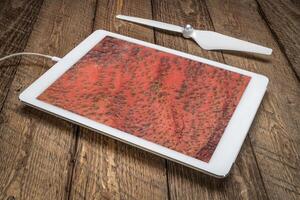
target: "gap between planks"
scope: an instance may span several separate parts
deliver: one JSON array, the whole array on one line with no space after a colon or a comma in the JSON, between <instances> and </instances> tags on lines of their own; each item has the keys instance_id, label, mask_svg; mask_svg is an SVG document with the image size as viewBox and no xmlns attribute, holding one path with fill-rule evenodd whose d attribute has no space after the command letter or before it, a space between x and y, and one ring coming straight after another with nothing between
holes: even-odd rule
<instances>
[{"instance_id":1,"label":"gap between planks","mask_svg":"<svg viewBox=\"0 0 300 200\"><path fill-rule=\"evenodd\" d=\"M80 169L80 165L83 163L74 163L76 164L72 166L73 175L73 177L75 172L75 176L72 180L71 187L70 191L67 191L71 193L70 195L69 193L70 198L73 198L73 195L76 195L76 181L74 181L74 178L76 179L79 178L80 180L80 177L76 177L77 172L76 170ZM93 32L98 23L98 27L99 25L99 20L97 24L97 15L99 14L98 2L97 2L95 6L95 10L93 20ZM77 140L77 145L81 145L78 143L80 143L85 139L80 137L82 137L82 134L90 134L92 133L88 133L82 129L80 129L80 133L83 133L76 138ZM126 7L125 2L119 1L121 2L115 2L116 4L121 3L122 7L122 8L118 8L121 9L124 7L122 6ZM165 167L165 165L161 165L164 167L160 169L163 169L165 176L167 173ZM112 23L105 28L108 30L110 30L111 25L115 25ZM152 35L152 39L154 39L154 33L152 30L153 37ZM113 31L114 32L118 32L118 28L117 30ZM130 36L134 37L135 33ZM108 4L106 7L112 6ZM125 30L125 35L128 34ZM151 10L150 8L151 16L152 14ZM78 162L78 160L75 160L75 162ZM87 182L89 179L90 178L87 178ZM129 147L125 147L126 149ZM139 150L137 151L141 151L143 150ZM102 27L102 26L103 25L99 26ZM161 159L162 161L164 160L162 159ZM166 162L165 159L164 162ZM165 186L168 187L168 185ZM108 20L110 19L105 19ZM113 139L108 139L111 140ZM75 192L74 194L72 193ZM122 4L124 3L124 5ZM144 40L143 38L142 40ZM92 182L91 184L93 184ZM87 187L86 185L85 187ZM120 192L119 190L118 192ZM151 6L150 7L151 9ZM146 38L147 40L147 37ZM121 147L122 149L122 146ZM84 195L85 197L85 194Z\"/></svg>"},{"instance_id":2,"label":"gap between planks","mask_svg":"<svg viewBox=\"0 0 300 200\"><path fill-rule=\"evenodd\" d=\"M265 23L271 33L272 37L273 35L274 42L275 40L277 44L281 51L285 57L290 67L299 83L300 83L300 78L290 59L286 52L284 47L280 41L280 40L275 31L271 28L270 23L265 13L260 4L257 0L254 1L256 2L258 9L258 11L262 19Z\"/></svg>"},{"instance_id":3,"label":"gap between planks","mask_svg":"<svg viewBox=\"0 0 300 200\"><path fill-rule=\"evenodd\" d=\"M253 145L250 138L249 137L248 135L245 140L248 139L249 139L250 146L252 154L254 158L258 171L263 187L265 193L267 197L267 199L270 199L266 189L265 183L262 176L257 159L257 158L254 151ZM206 0L204 0L205 4L208 14L210 20L212 24L213 30L216 31L215 28L215 26L211 16L210 10L209 10L207 5ZM221 54L225 64L226 64L226 60L224 56L224 54L222 51ZM257 1L256 3L258 4ZM250 130L249 131L250 133Z\"/></svg>"},{"instance_id":4,"label":"gap between planks","mask_svg":"<svg viewBox=\"0 0 300 200\"><path fill-rule=\"evenodd\" d=\"M7 69L12 71L10 76L5 86L4 87L4 95L2 99L0 95L0 113L1 113L11 88L12 83L16 73L17 69L21 62L21 57L17 58L0 63L0 67L8 67L12 69ZM11 52L9 46L5 48L5 43L1 45L4 45L4 49L1 48L0 51L2 51L6 54L10 54L19 52L23 51L26 47L34 26L36 22L43 4L44 0L40 0L41 3L37 5L38 7L36 13L33 18L32 22L30 24L30 20L26 21L29 23L29 31L31 32L21 38L25 38L23 43L17 45L17 48L13 48ZM8 40L9 44L7 45L12 45L13 47L13 39L12 41ZM13 30L18 30L18 27L14 27L16 23L13 24ZM8 64L3 66L2 66L4 62ZM31 9L32 12L35 9ZM21 33L24 31L18 31ZM19 49L18 47L22 46ZM9 31L9 30L10 29L6 30ZM4 7L3 10L5 9ZM25 11L27 10L26 8Z\"/></svg>"},{"instance_id":5,"label":"gap between planks","mask_svg":"<svg viewBox=\"0 0 300 200\"><path fill-rule=\"evenodd\" d=\"M71 198L73 182L73 178L76 164L76 160L78 148L80 135L80 126L76 124L73 124L74 128L73 135L74 133L74 147L72 152L70 153L72 154L71 159L71 164L68 170L68 177L67 194L67 199L70 200ZM91 34L95 29L95 23L97 11L98 5L99 0L95 0L94 11L91 28Z\"/></svg>"}]
</instances>

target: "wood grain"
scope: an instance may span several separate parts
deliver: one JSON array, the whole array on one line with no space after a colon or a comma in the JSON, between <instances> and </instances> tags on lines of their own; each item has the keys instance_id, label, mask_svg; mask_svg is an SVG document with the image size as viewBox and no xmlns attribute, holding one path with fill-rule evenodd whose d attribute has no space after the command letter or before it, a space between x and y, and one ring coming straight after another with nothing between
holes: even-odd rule
<instances>
[{"instance_id":1,"label":"wood grain","mask_svg":"<svg viewBox=\"0 0 300 200\"><path fill-rule=\"evenodd\" d=\"M26 46L29 37L40 10L43 1L36 0L24 1L16 1L4 0L0 2L0 57L9 54L23 51ZM16 67L19 63L21 59L19 56L18 58L4 61L0 63L0 110L1 110L9 89L15 73Z\"/></svg>"},{"instance_id":2,"label":"wood grain","mask_svg":"<svg viewBox=\"0 0 300 200\"><path fill-rule=\"evenodd\" d=\"M261 0L257 0L259 7L261 10L262 16L266 21L272 32L275 36L276 40L288 59L297 74L299 80L300 77L300 59L299 55L300 49L300 39L299 35L300 31L300 1L286 0L275 0L269 1Z\"/></svg>"},{"instance_id":3,"label":"wood grain","mask_svg":"<svg viewBox=\"0 0 300 200\"><path fill-rule=\"evenodd\" d=\"M170 198L173 199L267 199L263 185L251 146L249 140L246 140L241 153L236 163L233 167L232 172L226 179L220 180L207 176L195 171L169 161L167 166L170 192ZM154 17L157 20L167 22L174 24L183 25L189 23L196 29L214 30L205 2L195 1L154 1L153 7ZM185 39L169 33L160 31L155 32L156 43L165 46L187 52L192 54L219 61L224 63L224 60L221 53L210 51L205 51L198 47L193 41Z\"/></svg>"},{"instance_id":4,"label":"wood grain","mask_svg":"<svg viewBox=\"0 0 300 200\"><path fill-rule=\"evenodd\" d=\"M66 199L68 196L68 187L70 179L71 158L74 150L75 140L73 133L74 129L72 125L57 118L28 107L22 106L18 99L21 90L28 86L46 70L52 64L35 57L30 58L24 58L18 67L17 71L1 113L0 130L0 199ZM93 6L93 1L84 2L71 0L62 2L58 0L48 0L43 3L42 8L28 42L25 51L44 53L60 56L67 52L91 32L91 28L94 11ZM20 43L22 47L22 37L19 37ZM32 20L29 16L26 20ZM18 41L12 44L18 45ZM31 6L24 3L24 6Z\"/></svg>"},{"instance_id":5,"label":"wood grain","mask_svg":"<svg viewBox=\"0 0 300 200\"><path fill-rule=\"evenodd\" d=\"M239 1L229 0L225 2L220 0L212 0L207 3L212 21L216 30L223 33L265 45L274 49L272 56L266 57L261 56L224 53L224 58L226 63L263 74L269 77L270 81L267 93L250 132L251 141L267 193L270 199L299 199L300 189L300 158L299 150L300 148L299 122L300 116L300 90L299 83L287 60L272 35L265 23L259 14L259 10L256 2L251 0L241 2Z\"/></svg>"},{"instance_id":6,"label":"wood grain","mask_svg":"<svg viewBox=\"0 0 300 200\"><path fill-rule=\"evenodd\" d=\"M146 152L101 135L83 128L80 131L80 135L78 143L78 148L74 173L71 197L73 199L167 199L167 183L166 175L165 160ZM95 22L94 29L103 29L119 33L150 42L154 41L154 37L153 30L147 28L122 21L116 19L114 15L121 14L151 18L151 6L150 1L137 0L125 1L99 1L96 10Z\"/></svg>"},{"instance_id":7,"label":"wood grain","mask_svg":"<svg viewBox=\"0 0 300 200\"><path fill-rule=\"evenodd\" d=\"M73 0L13 0L1 0L0 5L0 55L23 51L30 51L62 56L74 47L94 30L101 28L165 46L267 75L270 79L270 86L243 147L229 177L219 180L137 149L66 122L20 104L17 95L53 64L36 57L15 58L0 64L0 119L0 199L222 199L300 199L300 158L299 154L300 144L300 104L299 63L299 1L277 0L270 1L254 0L235 1L231 0L184 1L132 0L128 1L90 0L85 1ZM203 51L192 41L183 38L179 35L164 31L159 31L115 19L116 13L154 19L181 25L191 23L195 28L212 30L269 46L274 49L273 56L267 57L243 53Z\"/></svg>"}]
</instances>

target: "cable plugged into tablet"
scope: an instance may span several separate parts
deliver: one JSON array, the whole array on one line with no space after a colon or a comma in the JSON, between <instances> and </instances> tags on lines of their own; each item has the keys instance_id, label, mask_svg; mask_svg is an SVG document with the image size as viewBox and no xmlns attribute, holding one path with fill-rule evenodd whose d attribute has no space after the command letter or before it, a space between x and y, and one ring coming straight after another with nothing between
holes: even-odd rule
<instances>
[{"instance_id":1,"label":"cable plugged into tablet","mask_svg":"<svg viewBox=\"0 0 300 200\"><path fill-rule=\"evenodd\" d=\"M43 54L38 53L26 52L19 52L21 53L16 53L8 55L4 57L0 58L0 62L13 57L18 56L27 55L34 56L38 56L50 59L55 62L57 62L61 60L61 58L54 56Z\"/></svg>"}]
</instances>

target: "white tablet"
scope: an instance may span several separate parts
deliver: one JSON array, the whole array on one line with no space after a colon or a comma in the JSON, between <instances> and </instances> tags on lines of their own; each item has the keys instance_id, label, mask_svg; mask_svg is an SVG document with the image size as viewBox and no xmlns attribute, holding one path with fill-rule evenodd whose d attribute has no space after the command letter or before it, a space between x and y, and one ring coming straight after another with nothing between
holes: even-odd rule
<instances>
[{"instance_id":1,"label":"white tablet","mask_svg":"<svg viewBox=\"0 0 300 200\"><path fill-rule=\"evenodd\" d=\"M225 177L229 172L238 154L261 101L266 90L268 80L265 76L181 52L110 32L99 30L93 33L38 79L24 91L20 94L20 100L28 105L121 141L174 161L217 177Z\"/></svg>"}]
</instances>

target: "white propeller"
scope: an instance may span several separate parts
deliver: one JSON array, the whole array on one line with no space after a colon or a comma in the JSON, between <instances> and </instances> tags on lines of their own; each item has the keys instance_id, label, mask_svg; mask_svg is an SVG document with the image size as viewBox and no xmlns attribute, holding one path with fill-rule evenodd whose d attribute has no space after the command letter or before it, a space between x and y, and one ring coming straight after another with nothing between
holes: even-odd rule
<instances>
[{"instance_id":1,"label":"white propeller","mask_svg":"<svg viewBox=\"0 0 300 200\"><path fill-rule=\"evenodd\" d=\"M272 49L259 45L238 39L231 37L215 32L211 31L207 31L195 30L189 25L182 27L179 26L151 20L135 17L121 15L117 15L116 18L132 22L149 26L161 29L175 32L182 33L185 38L191 38L195 40L198 45L204 49L209 50L228 50L248 52L270 55L272 54Z\"/></svg>"}]
</instances>

